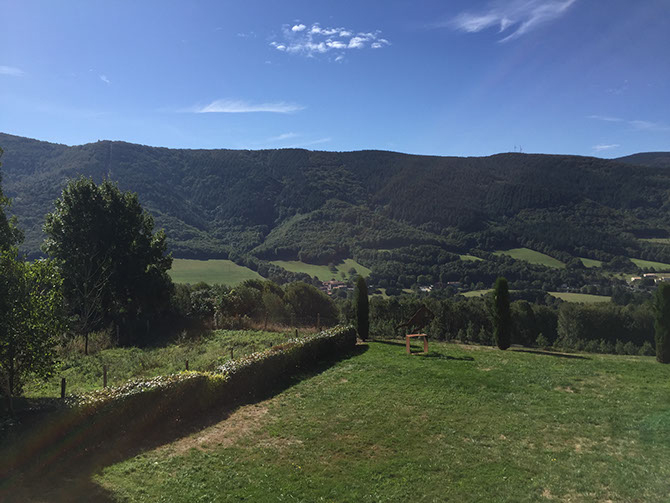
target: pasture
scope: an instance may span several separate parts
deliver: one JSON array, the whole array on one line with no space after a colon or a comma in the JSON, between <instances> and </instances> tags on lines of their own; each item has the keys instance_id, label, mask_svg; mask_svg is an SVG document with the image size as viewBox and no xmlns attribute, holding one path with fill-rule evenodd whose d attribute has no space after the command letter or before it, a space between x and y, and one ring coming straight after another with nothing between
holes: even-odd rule
<instances>
[{"instance_id":1,"label":"pasture","mask_svg":"<svg viewBox=\"0 0 670 503\"><path fill-rule=\"evenodd\" d=\"M579 259L586 268L601 267L602 267L602 261L599 260L580 257L578 257Z\"/></svg>"},{"instance_id":2,"label":"pasture","mask_svg":"<svg viewBox=\"0 0 670 503\"><path fill-rule=\"evenodd\" d=\"M501 250L494 252L495 255L505 255L517 260L522 260L534 264L555 268L566 268L564 263L545 254L526 248L513 248L515 249Z\"/></svg>"},{"instance_id":3,"label":"pasture","mask_svg":"<svg viewBox=\"0 0 670 503\"><path fill-rule=\"evenodd\" d=\"M670 271L670 264L633 258L629 259L638 267L642 269L652 269L658 272L666 272Z\"/></svg>"},{"instance_id":4,"label":"pasture","mask_svg":"<svg viewBox=\"0 0 670 503\"><path fill-rule=\"evenodd\" d=\"M263 279L258 273L246 267L238 265L229 260L216 259L204 260L182 259L173 259L172 267L169 273L173 281L177 283L186 283L195 284L200 282L204 282L208 284L225 284L230 286L234 286L248 279Z\"/></svg>"},{"instance_id":5,"label":"pasture","mask_svg":"<svg viewBox=\"0 0 670 503\"><path fill-rule=\"evenodd\" d=\"M140 502L169 501L470 501L667 501L670 476L670 413L666 404L670 389L670 369L647 357L559 354L515 348L504 352L487 347L430 342L430 353L405 356L403 341L380 341L361 346L355 355L304 379L265 401L241 407L211 427L102 469L93 479L114 500Z\"/></svg>"},{"instance_id":6,"label":"pasture","mask_svg":"<svg viewBox=\"0 0 670 503\"><path fill-rule=\"evenodd\" d=\"M363 266L352 259L348 258L342 262L335 265L337 272L335 273L330 270L328 266L324 265L309 264L301 261L272 261L272 263L281 267L291 272L301 273L305 273L311 276L315 276L321 281L328 281L332 279L342 279L342 273L346 278L350 277L349 270L353 268L357 273L366 277L371 273L371 270Z\"/></svg>"}]
</instances>

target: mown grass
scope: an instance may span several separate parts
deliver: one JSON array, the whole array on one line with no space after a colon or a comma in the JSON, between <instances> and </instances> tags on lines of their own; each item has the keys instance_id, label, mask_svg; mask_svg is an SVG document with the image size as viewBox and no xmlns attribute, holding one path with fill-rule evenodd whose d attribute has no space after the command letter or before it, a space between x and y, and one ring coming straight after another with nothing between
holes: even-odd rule
<instances>
[{"instance_id":1,"label":"mown grass","mask_svg":"<svg viewBox=\"0 0 670 503\"><path fill-rule=\"evenodd\" d=\"M342 279L342 272L348 279L350 269L353 268L360 274L366 277L370 275L371 270L363 266L352 259L346 259L342 262L335 265L337 273L330 271L329 267L325 265L320 265L310 264L299 261L272 261L272 263L281 267L291 272L301 273L305 273L311 276L315 276L321 281L328 281L332 279Z\"/></svg>"},{"instance_id":2,"label":"mown grass","mask_svg":"<svg viewBox=\"0 0 670 503\"><path fill-rule=\"evenodd\" d=\"M463 255L459 255L460 259L466 261L481 261L484 259L480 259L482 258L467 254L461 254Z\"/></svg>"},{"instance_id":3,"label":"mown grass","mask_svg":"<svg viewBox=\"0 0 670 503\"><path fill-rule=\"evenodd\" d=\"M602 267L602 261L599 260L580 257L578 257L579 259L586 268Z\"/></svg>"},{"instance_id":4,"label":"mown grass","mask_svg":"<svg viewBox=\"0 0 670 503\"><path fill-rule=\"evenodd\" d=\"M670 264L658 262L632 258L630 260L638 267L644 269L653 269L657 271L670 271Z\"/></svg>"},{"instance_id":5,"label":"mown grass","mask_svg":"<svg viewBox=\"0 0 670 503\"><path fill-rule=\"evenodd\" d=\"M103 388L103 366L108 366L108 386L120 385L133 378L146 378L183 371L188 360L190 370L212 370L229 359L232 347L234 358L262 350L295 336L294 332L289 331L281 333L275 332L231 330L217 330L192 340L163 347L141 349L136 347L107 349L87 356L79 353L62 357L62 362L59 370L50 381L33 381L27 385L25 396L30 398L59 397L61 378L65 376L67 385L67 394L75 394Z\"/></svg>"},{"instance_id":6,"label":"mown grass","mask_svg":"<svg viewBox=\"0 0 670 503\"><path fill-rule=\"evenodd\" d=\"M543 265L547 267L558 268L565 268L565 264L558 260L545 254L526 248L514 248L514 249L494 251L494 255L506 255L518 260L522 260L534 264Z\"/></svg>"},{"instance_id":7,"label":"mown grass","mask_svg":"<svg viewBox=\"0 0 670 503\"><path fill-rule=\"evenodd\" d=\"M172 446L152 451L104 469L95 479L122 501L152 502L157 501L484 501L666 501L670 490L670 367L658 364L652 358L591 355L581 357L432 343L428 355L405 356L403 343L371 343L368 350L299 383L261 405L240 424L227 426L208 434L196 433L185 451Z\"/></svg>"},{"instance_id":8,"label":"mown grass","mask_svg":"<svg viewBox=\"0 0 670 503\"><path fill-rule=\"evenodd\" d=\"M611 302L611 297L609 296L595 295L579 293L565 292L547 292L552 296L556 297L568 302L583 303L596 303Z\"/></svg>"},{"instance_id":9,"label":"mown grass","mask_svg":"<svg viewBox=\"0 0 670 503\"><path fill-rule=\"evenodd\" d=\"M229 260L221 260L217 259L207 260L177 259L173 259L172 267L169 273L173 281L177 283L186 283L195 284L199 282L204 282L210 284L223 284L234 286L248 279L263 279L258 273L246 267L241 266Z\"/></svg>"}]
</instances>

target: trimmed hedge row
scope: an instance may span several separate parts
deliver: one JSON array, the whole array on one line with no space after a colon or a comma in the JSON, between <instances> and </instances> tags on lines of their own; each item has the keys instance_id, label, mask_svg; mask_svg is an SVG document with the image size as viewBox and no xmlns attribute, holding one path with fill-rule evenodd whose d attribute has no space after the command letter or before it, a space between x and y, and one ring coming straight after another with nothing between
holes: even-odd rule
<instances>
[{"instance_id":1,"label":"trimmed hedge row","mask_svg":"<svg viewBox=\"0 0 670 503\"><path fill-rule=\"evenodd\" d=\"M67 398L65 410L51 414L47 421L58 426L46 429L52 438L46 443L50 446L45 450L44 439L45 429L42 429L40 445L21 445L21 459L42 458L40 464L47 464L67 452L68 458L86 456L86 450L105 440L119 441L119 445L139 445L160 438L170 439L172 431L178 429L184 421L200 418L211 409L231 407L268 394L290 381L298 372L313 367L321 361L339 359L354 348L356 341L356 331L352 326L334 328L304 338L291 340L286 343L226 363L213 372L188 371L146 380L133 380L123 385Z\"/></svg>"}]
</instances>

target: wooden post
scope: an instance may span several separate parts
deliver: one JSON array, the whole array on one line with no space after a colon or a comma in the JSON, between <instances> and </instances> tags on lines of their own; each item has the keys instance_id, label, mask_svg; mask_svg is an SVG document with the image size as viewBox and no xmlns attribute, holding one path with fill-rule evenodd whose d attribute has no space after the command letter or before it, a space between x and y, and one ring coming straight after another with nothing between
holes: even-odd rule
<instances>
[{"instance_id":1,"label":"wooden post","mask_svg":"<svg viewBox=\"0 0 670 503\"><path fill-rule=\"evenodd\" d=\"M234 349L232 346L230 349L230 359L233 360L234 358Z\"/></svg>"},{"instance_id":2,"label":"wooden post","mask_svg":"<svg viewBox=\"0 0 670 503\"><path fill-rule=\"evenodd\" d=\"M295 332L295 337L297 340L298 336L298 330L296 327Z\"/></svg>"},{"instance_id":3,"label":"wooden post","mask_svg":"<svg viewBox=\"0 0 670 503\"><path fill-rule=\"evenodd\" d=\"M424 346L424 353L428 354L428 344L427 337L425 334L423 338Z\"/></svg>"},{"instance_id":4,"label":"wooden post","mask_svg":"<svg viewBox=\"0 0 670 503\"><path fill-rule=\"evenodd\" d=\"M107 386L107 365L104 365L103 368L103 388L106 388Z\"/></svg>"},{"instance_id":5,"label":"wooden post","mask_svg":"<svg viewBox=\"0 0 670 503\"><path fill-rule=\"evenodd\" d=\"M189 361L187 358L185 366L185 370L188 371L189 369Z\"/></svg>"},{"instance_id":6,"label":"wooden post","mask_svg":"<svg viewBox=\"0 0 670 503\"><path fill-rule=\"evenodd\" d=\"M61 399L65 399L66 387L66 380L67 379L63 378L61 380Z\"/></svg>"},{"instance_id":7,"label":"wooden post","mask_svg":"<svg viewBox=\"0 0 670 503\"><path fill-rule=\"evenodd\" d=\"M411 354L410 343L410 337L408 336L406 336L406 352L407 354Z\"/></svg>"}]
</instances>

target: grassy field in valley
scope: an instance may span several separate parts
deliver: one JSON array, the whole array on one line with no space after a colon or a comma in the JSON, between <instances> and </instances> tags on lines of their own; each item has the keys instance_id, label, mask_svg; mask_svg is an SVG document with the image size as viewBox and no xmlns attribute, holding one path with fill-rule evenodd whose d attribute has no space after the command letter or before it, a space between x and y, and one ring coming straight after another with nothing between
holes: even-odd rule
<instances>
[{"instance_id":1,"label":"grassy field in valley","mask_svg":"<svg viewBox=\"0 0 670 503\"><path fill-rule=\"evenodd\" d=\"M315 276L321 281L327 281L333 279L342 279L341 273L345 274L348 279L349 271L352 267L360 274L364 276L369 276L371 270L361 265L352 259L346 259L342 262L335 265L338 273L334 273L325 265L318 265L297 261L272 261L272 263L292 272L301 273L305 273L311 276Z\"/></svg>"},{"instance_id":2,"label":"grassy field in valley","mask_svg":"<svg viewBox=\"0 0 670 503\"><path fill-rule=\"evenodd\" d=\"M510 349L504 352L490 348L430 342L430 354L405 356L403 342L377 342L360 348L358 354L298 383L266 401L240 408L220 423L198 433L108 467L93 477L119 501L338 501L378 502L383 501L506 501L513 502L550 501L666 501L670 490L670 367L656 363L653 358L594 355L566 355Z\"/></svg>"},{"instance_id":3,"label":"grassy field in valley","mask_svg":"<svg viewBox=\"0 0 670 503\"><path fill-rule=\"evenodd\" d=\"M545 254L526 248L515 248L513 249L496 251L494 254L499 255L506 255L518 260L522 260L534 264L542 265L555 268L564 268L566 264Z\"/></svg>"},{"instance_id":4,"label":"grassy field in valley","mask_svg":"<svg viewBox=\"0 0 670 503\"><path fill-rule=\"evenodd\" d=\"M134 347L106 349L90 355L76 354L64 358L60 370L48 381L33 381L28 384L25 391L28 398L49 397L59 397L61 376L67 379L67 394L75 394L100 389L103 381L103 366L108 365L108 382L109 386L120 385L132 378L148 378L183 371L187 359L191 370L212 370L229 359L232 347L234 358L262 350L285 341L295 335L293 331L283 332L244 331L240 330L218 330L193 340L161 347L142 349Z\"/></svg>"},{"instance_id":5,"label":"grassy field in valley","mask_svg":"<svg viewBox=\"0 0 670 503\"><path fill-rule=\"evenodd\" d=\"M223 284L234 286L248 279L263 279L258 273L246 267L238 265L229 260L221 260L217 259L205 260L179 259L173 259L172 269L168 272L175 283L187 283L194 284L200 282L204 282L210 284Z\"/></svg>"},{"instance_id":6,"label":"grassy field in valley","mask_svg":"<svg viewBox=\"0 0 670 503\"><path fill-rule=\"evenodd\" d=\"M549 294L568 302L585 303L595 303L608 302L612 299L610 296L606 296L566 292L546 292ZM491 289L487 289L483 290L476 290L465 292L462 295L466 297L479 297L493 291Z\"/></svg>"},{"instance_id":7,"label":"grassy field in valley","mask_svg":"<svg viewBox=\"0 0 670 503\"><path fill-rule=\"evenodd\" d=\"M580 257L578 257L583 264L586 268L601 267L602 267L602 261L599 260Z\"/></svg>"},{"instance_id":8,"label":"grassy field in valley","mask_svg":"<svg viewBox=\"0 0 670 503\"><path fill-rule=\"evenodd\" d=\"M670 264L658 262L639 259L631 258L630 260L638 267L644 269L653 269L660 272L663 271L670 271Z\"/></svg>"},{"instance_id":9,"label":"grassy field in valley","mask_svg":"<svg viewBox=\"0 0 670 503\"><path fill-rule=\"evenodd\" d=\"M459 255L460 259L466 261L481 261L484 259L480 259L482 258L467 254L461 254L463 255Z\"/></svg>"}]
</instances>

